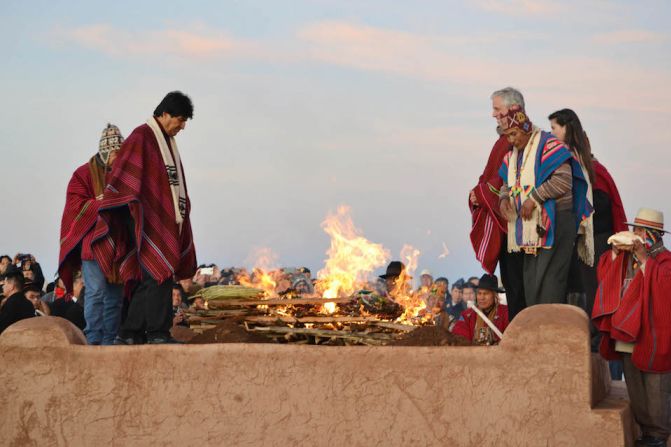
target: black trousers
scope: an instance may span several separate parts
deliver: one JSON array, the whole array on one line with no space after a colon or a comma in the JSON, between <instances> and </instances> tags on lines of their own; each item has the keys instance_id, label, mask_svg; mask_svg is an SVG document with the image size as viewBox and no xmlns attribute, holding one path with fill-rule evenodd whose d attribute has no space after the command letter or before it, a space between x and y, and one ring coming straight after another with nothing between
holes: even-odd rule
<instances>
[{"instance_id":1,"label":"black trousers","mask_svg":"<svg viewBox=\"0 0 671 447\"><path fill-rule=\"evenodd\" d=\"M122 338L134 338L138 340L170 337L170 331L172 324L172 280L167 280L160 284L150 276L147 272L143 270L143 279L133 290L126 317L121 326L119 334Z\"/></svg>"},{"instance_id":2,"label":"black trousers","mask_svg":"<svg viewBox=\"0 0 671 447\"><path fill-rule=\"evenodd\" d=\"M519 252L507 253L507 235L503 235L502 249L499 258L499 266L502 282L505 289L509 316L510 321L520 312L526 307L523 275L524 259L524 252Z\"/></svg>"},{"instance_id":3,"label":"black trousers","mask_svg":"<svg viewBox=\"0 0 671 447\"><path fill-rule=\"evenodd\" d=\"M556 215L555 230L555 239L551 249L539 249L537 255L525 254L524 269L525 294L527 306L552 303L567 303L566 294L569 270L576 238L575 217L573 211L558 211Z\"/></svg>"},{"instance_id":4,"label":"black trousers","mask_svg":"<svg viewBox=\"0 0 671 447\"><path fill-rule=\"evenodd\" d=\"M640 425L643 435L667 439L671 431L671 373L650 373L639 370L632 362L630 354L623 354L624 374L632 411L636 422Z\"/></svg>"}]
</instances>

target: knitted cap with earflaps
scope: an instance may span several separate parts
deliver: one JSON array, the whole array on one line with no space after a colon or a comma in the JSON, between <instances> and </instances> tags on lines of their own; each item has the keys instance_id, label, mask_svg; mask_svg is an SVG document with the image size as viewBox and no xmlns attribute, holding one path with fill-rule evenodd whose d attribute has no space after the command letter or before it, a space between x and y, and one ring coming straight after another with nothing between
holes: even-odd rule
<instances>
[{"instance_id":1,"label":"knitted cap with earflaps","mask_svg":"<svg viewBox=\"0 0 671 447\"><path fill-rule=\"evenodd\" d=\"M102 162L107 165L111 151L118 150L120 149L124 139L118 127L115 125L108 123L106 127L103 129L99 144L99 154Z\"/></svg>"}]
</instances>

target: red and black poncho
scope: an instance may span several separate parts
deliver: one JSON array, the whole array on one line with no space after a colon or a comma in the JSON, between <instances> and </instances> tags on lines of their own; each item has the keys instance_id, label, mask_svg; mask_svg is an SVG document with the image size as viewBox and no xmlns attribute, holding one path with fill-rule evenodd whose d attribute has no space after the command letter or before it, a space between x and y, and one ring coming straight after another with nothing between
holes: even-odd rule
<instances>
[{"instance_id":1,"label":"red and black poncho","mask_svg":"<svg viewBox=\"0 0 671 447\"><path fill-rule=\"evenodd\" d=\"M178 280L192 277L196 270L196 257L189 214L191 205L187 195L185 216L181 227L176 223L175 210L167 172L155 134L146 123L135 129L124 142L109 177L99 209L100 218L94 230L92 247L94 255L104 273L109 277L117 269L124 283L142 278L142 269L146 270L156 281L161 282L174 277Z\"/></svg>"}]
</instances>

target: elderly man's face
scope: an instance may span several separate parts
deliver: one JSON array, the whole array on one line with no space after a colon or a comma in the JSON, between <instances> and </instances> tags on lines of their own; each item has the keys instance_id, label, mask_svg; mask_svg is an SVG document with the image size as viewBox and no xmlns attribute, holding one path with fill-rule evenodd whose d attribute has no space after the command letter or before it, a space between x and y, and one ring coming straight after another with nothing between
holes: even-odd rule
<instances>
[{"instance_id":1,"label":"elderly man's face","mask_svg":"<svg viewBox=\"0 0 671 447\"><path fill-rule=\"evenodd\" d=\"M492 117L497 118L508 113L508 107L504 103L501 97L495 96L492 100Z\"/></svg>"},{"instance_id":2,"label":"elderly man's face","mask_svg":"<svg viewBox=\"0 0 671 447\"><path fill-rule=\"evenodd\" d=\"M495 302L496 294L494 291L482 289L478 289L477 296L477 305L480 310L485 310L491 308Z\"/></svg>"},{"instance_id":3,"label":"elderly man's face","mask_svg":"<svg viewBox=\"0 0 671 447\"><path fill-rule=\"evenodd\" d=\"M504 130L504 135L505 135L509 143L518 149L524 149L529 141L530 135L515 127Z\"/></svg>"}]
</instances>

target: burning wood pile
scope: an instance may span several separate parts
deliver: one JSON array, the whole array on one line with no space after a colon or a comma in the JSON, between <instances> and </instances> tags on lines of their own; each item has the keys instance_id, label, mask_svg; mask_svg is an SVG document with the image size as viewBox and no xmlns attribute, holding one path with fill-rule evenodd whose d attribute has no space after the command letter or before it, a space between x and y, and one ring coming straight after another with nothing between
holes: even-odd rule
<instances>
[{"instance_id":1,"label":"burning wood pile","mask_svg":"<svg viewBox=\"0 0 671 447\"><path fill-rule=\"evenodd\" d=\"M336 214L328 216L321 226L331 239L324 268L319 271L313 292L292 287L278 294L275 279L264 268L255 268L252 275L242 274L236 281L241 285L220 285L208 287L197 292L196 297L203 302L202 309L188 311L190 327L198 333L213 328L225 321L237 321L248 333L261 335L278 342L336 345L382 345L391 343L421 326L434 325L431 291L413 292L410 285L411 275L416 268L419 251L409 246L404 247L401 256L405 266L398 275L386 280L386 293L377 291L374 283L368 282L369 276L374 270L386 264L391 256L382 245L369 242L354 226L347 207L340 207Z\"/></svg>"}]
</instances>

